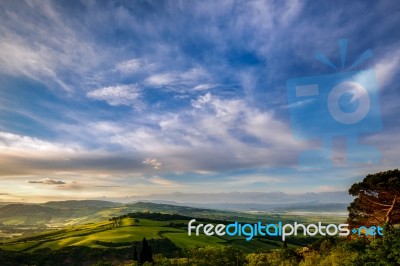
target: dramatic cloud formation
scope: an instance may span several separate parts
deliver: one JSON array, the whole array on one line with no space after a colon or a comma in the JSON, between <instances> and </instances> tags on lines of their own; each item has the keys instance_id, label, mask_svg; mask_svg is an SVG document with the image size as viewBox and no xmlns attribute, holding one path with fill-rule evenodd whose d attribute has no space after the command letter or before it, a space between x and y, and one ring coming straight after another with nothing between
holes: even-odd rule
<instances>
[{"instance_id":1,"label":"dramatic cloud formation","mask_svg":"<svg viewBox=\"0 0 400 266\"><path fill-rule=\"evenodd\" d=\"M399 27L397 16L400 6L393 0L382 3L367 3L361 0L339 4L320 1L198 1L194 2L110 1L42 1L9 1L0 4L0 178L2 191L14 191L8 197L37 199L111 196L205 190L226 191L325 191L340 190L370 172L399 167L400 149L397 139L399 129L399 49L400 41L394 33ZM337 73L314 58L317 51L323 52L336 65L340 65L341 58L337 41L343 38L349 39L343 73L367 49L373 50L373 57L352 71L374 68L378 82L383 131L375 134L359 134L359 143L374 145L383 153L380 164L346 164L346 154L335 151L335 161L339 166L328 168L321 165L306 169L297 163L303 151L319 148L322 140L298 141L293 136L289 111L313 104L312 98L289 105L286 89L286 80L294 78ZM50 186L39 186L32 192L33 184L45 184ZM345 149L345 144L337 145L333 147Z\"/></svg>"}]
</instances>

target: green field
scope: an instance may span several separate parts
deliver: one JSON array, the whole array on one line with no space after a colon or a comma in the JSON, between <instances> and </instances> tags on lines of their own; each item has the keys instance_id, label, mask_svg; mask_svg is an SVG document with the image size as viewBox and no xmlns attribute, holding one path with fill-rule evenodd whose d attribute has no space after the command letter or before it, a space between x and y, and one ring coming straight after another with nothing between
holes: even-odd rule
<instances>
[{"instance_id":1,"label":"green field","mask_svg":"<svg viewBox=\"0 0 400 266\"><path fill-rule=\"evenodd\" d=\"M11 251L22 251L30 253L47 250L57 250L68 247L81 247L105 249L128 249L135 245L139 245L144 238L148 239L154 247L155 253L172 253L178 250L185 250L198 247L234 247L248 253L264 250L280 248L283 242L277 237L256 237L247 242L243 236L213 236L197 235L187 236L187 224L194 216L199 221L214 223L238 221L242 223L250 223L261 221L268 223L275 223L279 221L286 223L298 222L309 223L320 221L324 223L338 223L344 220L344 216L321 214L303 215L287 213L239 212L203 209L180 206L140 202L133 204L117 204L99 201L86 201L80 202L70 201L68 202L55 202L37 205L25 205L19 204L7 205L0 209L0 229L3 237L1 241L0 249ZM288 238L287 243L289 247L298 248L306 245L316 240L300 236Z\"/></svg>"},{"instance_id":2,"label":"green field","mask_svg":"<svg viewBox=\"0 0 400 266\"><path fill-rule=\"evenodd\" d=\"M134 242L139 242L144 238L156 241L164 239L168 239L179 249L188 249L196 247L217 246L231 246L236 247L248 252L259 250L273 249L281 246L279 239L274 240L260 239L254 239L251 241L247 241L242 237L237 237L233 238L199 235L188 236L186 228L178 228L173 224L181 224L186 221L180 220L159 221L148 219L126 217L113 221L109 221L82 225L72 226L59 230L28 236L11 239L4 241L1 248L5 250L23 251L32 252L42 249L50 249L54 250L70 246L84 246L92 248L113 248L130 247Z\"/></svg>"}]
</instances>

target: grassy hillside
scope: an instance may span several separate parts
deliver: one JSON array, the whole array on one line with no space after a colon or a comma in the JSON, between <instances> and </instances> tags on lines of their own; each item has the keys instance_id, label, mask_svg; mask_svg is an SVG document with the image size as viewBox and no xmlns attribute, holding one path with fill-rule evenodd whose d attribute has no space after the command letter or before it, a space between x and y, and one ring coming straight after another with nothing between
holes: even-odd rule
<instances>
[{"instance_id":1,"label":"grassy hillside","mask_svg":"<svg viewBox=\"0 0 400 266\"><path fill-rule=\"evenodd\" d=\"M270 250L280 248L282 243L279 237L255 237L250 241L246 241L244 237L210 236L198 235L187 236L187 224L194 216L198 222L217 223L224 223L238 221L242 223L262 221L266 223L279 222L330 222L343 221L344 217L320 214L295 215L283 212L279 213L243 212L224 211L142 202L131 204L117 204L101 201L68 201L66 202L50 202L42 204L10 204L0 208L0 259L10 257L2 261L14 260L30 262L37 259L37 266L51 258L58 257L64 261L78 261L83 258L93 262L103 258L113 258L120 261L131 259L133 244L140 249L143 237L147 238L154 253L166 256L179 256L186 254L184 251L203 247L221 249L232 247L245 253ZM299 248L317 240L313 237L296 236L287 238L288 247Z\"/></svg>"},{"instance_id":2,"label":"grassy hillside","mask_svg":"<svg viewBox=\"0 0 400 266\"><path fill-rule=\"evenodd\" d=\"M122 248L131 247L133 243L139 243L144 237L151 240L155 243L167 240L173 250L186 249L197 247L214 246L218 247L229 246L237 247L248 252L260 249L262 250L280 247L281 243L279 239L254 239L251 241L247 241L242 237L237 237L232 239L224 237L208 236L203 235L197 236L188 236L186 226L187 222L190 218L183 220L166 220L160 221L142 218L138 214L138 218L132 217L127 217L114 220L84 225L72 226L63 229L2 241L1 249L8 250L33 252L42 249L50 249L54 250L72 246L83 246L93 248ZM163 252L156 249L155 251ZM298 245L290 245L294 247Z\"/></svg>"},{"instance_id":3,"label":"grassy hillside","mask_svg":"<svg viewBox=\"0 0 400 266\"><path fill-rule=\"evenodd\" d=\"M216 220L229 221L252 222L262 221L270 223L275 223L279 221L286 222L294 222L294 221L306 223L319 221L327 223L339 223L344 221L346 217L330 213L294 213L290 211L284 212L241 212L214 210L202 208L197 208L145 202L139 202L131 204L123 204L104 201L71 201L51 202L40 204L10 204L0 207L0 241L15 237L36 234L41 232L46 233L55 229L63 229L68 228L74 225L82 225L90 223L98 223L119 216L134 212L158 212L168 214L177 214L192 217ZM179 244L179 236L175 235L168 235L168 238L175 239Z\"/></svg>"}]
</instances>

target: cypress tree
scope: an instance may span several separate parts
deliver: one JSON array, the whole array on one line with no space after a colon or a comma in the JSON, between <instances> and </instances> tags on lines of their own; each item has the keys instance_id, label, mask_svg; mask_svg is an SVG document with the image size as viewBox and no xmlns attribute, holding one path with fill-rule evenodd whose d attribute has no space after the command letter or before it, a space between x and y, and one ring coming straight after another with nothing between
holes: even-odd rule
<instances>
[{"instance_id":1,"label":"cypress tree","mask_svg":"<svg viewBox=\"0 0 400 266\"><path fill-rule=\"evenodd\" d=\"M133 245L133 261L138 261L139 259L138 260L138 255L137 250L135 245Z\"/></svg>"},{"instance_id":2,"label":"cypress tree","mask_svg":"<svg viewBox=\"0 0 400 266\"><path fill-rule=\"evenodd\" d=\"M151 247L149 246L147 241L146 238L143 238L142 244L142 248L140 253L140 257L139 260L140 264L142 264L146 262L153 262L152 253Z\"/></svg>"}]
</instances>

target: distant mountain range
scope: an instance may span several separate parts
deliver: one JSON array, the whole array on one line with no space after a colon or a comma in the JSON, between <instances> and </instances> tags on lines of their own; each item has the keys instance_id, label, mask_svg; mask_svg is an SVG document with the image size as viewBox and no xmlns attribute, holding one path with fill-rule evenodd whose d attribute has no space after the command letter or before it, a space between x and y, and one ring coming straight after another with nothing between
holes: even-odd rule
<instances>
[{"instance_id":1,"label":"distant mountain range","mask_svg":"<svg viewBox=\"0 0 400 266\"><path fill-rule=\"evenodd\" d=\"M218 193L183 193L177 192L169 194L153 194L145 196L136 196L120 198L107 198L103 197L98 199L85 200L51 201L46 203L36 204L25 204L0 202L0 224L3 218L14 216L23 216L24 223L32 222L37 224L37 220L56 220L60 222L80 217L84 208L87 218L100 220L105 217L103 211L130 205L134 203L142 202L172 205L182 207L186 206L196 208L246 212L250 211L261 212L322 212L343 214L347 212L347 207L353 199L347 192L341 191L336 192L303 193L301 194L289 194L282 192L240 192ZM62 209L62 214L55 214Z\"/></svg>"},{"instance_id":2,"label":"distant mountain range","mask_svg":"<svg viewBox=\"0 0 400 266\"><path fill-rule=\"evenodd\" d=\"M105 201L89 200L76 201L78 200L69 200L67 201L52 201L44 203L31 204L23 203L5 203L0 206L0 225L34 225L57 224L61 224L65 225L67 223L76 224L94 221L101 221L110 217L119 215L119 208L125 204Z\"/></svg>"},{"instance_id":3,"label":"distant mountain range","mask_svg":"<svg viewBox=\"0 0 400 266\"><path fill-rule=\"evenodd\" d=\"M145 202L127 203L129 204L91 200L70 200L65 201L30 204L12 203L0 206L0 231L14 229L21 232L43 230L46 228L59 228L71 225L105 221L112 217L121 216L128 213L145 211L146 212L157 212L183 215L193 217L228 220L240 217L246 220L251 219L290 219L296 214L296 219L312 217L324 217L330 220L335 219L344 219L343 217L347 216L346 209L347 204L343 203L316 204L304 203L300 205L288 205L273 209L268 210L265 205L243 204L244 205L234 204L227 207L222 204L217 208L213 209L208 206L205 207L195 206L190 207L186 205L178 204L166 204L149 202ZM241 208L246 211L238 211L232 210ZM260 208L261 212L257 211Z\"/></svg>"},{"instance_id":4,"label":"distant mountain range","mask_svg":"<svg viewBox=\"0 0 400 266\"><path fill-rule=\"evenodd\" d=\"M217 193L186 193L176 192L169 194L153 194L145 196L136 196L120 198L99 198L99 199L117 202L126 203L143 201L183 206L187 206L203 208L220 209L244 211L306 211L310 210L331 211L346 211L346 208L353 199L346 191L338 191L336 192L325 192L313 193L313 192L297 194L289 194L282 192L239 192Z\"/></svg>"}]
</instances>

